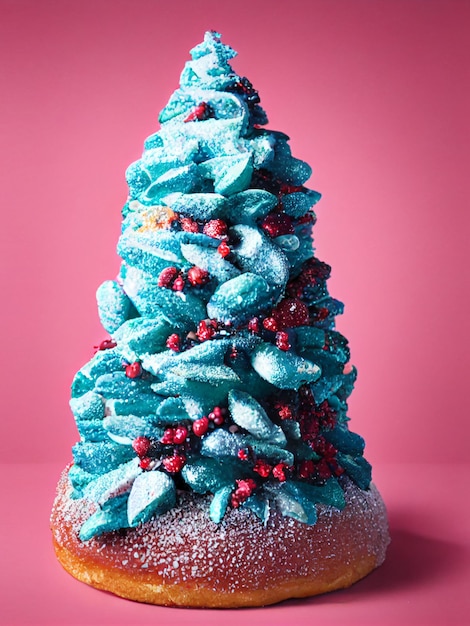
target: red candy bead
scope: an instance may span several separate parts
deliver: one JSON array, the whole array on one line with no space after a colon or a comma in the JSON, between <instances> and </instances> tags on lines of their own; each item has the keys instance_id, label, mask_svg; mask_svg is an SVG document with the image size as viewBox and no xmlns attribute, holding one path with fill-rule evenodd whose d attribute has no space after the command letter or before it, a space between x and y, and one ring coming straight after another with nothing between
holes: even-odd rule
<instances>
[{"instance_id":1,"label":"red candy bead","mask_svg":"<svg viewBox=\"0 0 470 626\"><path fill-rule=\"evenodd\" d=\"M180 223L183 231L187 232L191 232L195 233L199 232L199 226L197 222L191 218L187 217L182 217L184 218L180 218Z\"/></svg>"},{"instance_id":2,"label":"red candy bead","mask_svg":"<svg viewBox=\"0 0 470 626\"><path fill-rule=\"evenodd\" d=\"M227 224L223 220L219 219L214 219L209 221L204 225L203 230L204 234L214 238L218 238L220 239L224 237L227 233Z\"/></svg>"},{"instance_id":3,"label":"red candy bead","mask_svg":"<svg viewBox=\"0 0 470 626\"><path fill-rule=\"evenodd\" d=\"M253 317L248 323L248 329L252 332L256 334L258 334L260 330L260 325L259 320L257 317Z\"/></svg>"},{"instance_id":4,"label":"red candy bead","mask_svg":"<svg viewBox=\"0 0 470 626\"><path fill-rule=\"evenodd\" d=\"M165 430L163 435L161 439L161 443L166 444L173 444L174 442L175 429L171 428L169 428Z\"/></svg>"},{"instance_id":5,"label":"red candy bead","mask_svg":"<svg viewBox=\"0 0 470 626\"><path fill-rule=\"evenodd\" d=\"M276 344L278 348L284 351L286 351L290 349L289 338L287 333L283 331L276 333Z\"/></svg>"},{"instance_id":6,"label":"red candy bead","mask_svg":"<svg viewBox=\"0 0 470 626\"><path fill-rule=\"evenodd\" d=\"M280 403L276 405L276 406L279 416L281 420L290 419L293 417L291 408L288 405Z\"/></svg>"},{"instance_id":7,"label":"red candy bead","mask_svg":"<svg viewBox=\"0 0 470 626\"><path fill-rule=\"evenodd\" d=\"M152 464L152 459L148 457L145 457L141 459L139 464L142 469L144 470L149 469Z\"/></svg>"},{"instance_id":8,"label":"red candy bead","mask_svg":"<svg viewBox=\"0 0 470 626\"><path fill-rule=\"evenodd\" d=\"M158 286L160 287L169 288L171 284L178 275L178 271L176 267L171 266L164 269L160 274L158 280Z\"/></svg>"},{"instance_id":9,"label":"red candy bead","mask_svg":"<svg viewBox=\"0 0 470 626\"><path fill-rule=\"evenodd\" d=\"M175 429L173 437L173 443L176 444L183 444L186 439L188 435L188 429L184 426L179 426Z\"/></svg>"},{"instance_id":10,"label":"red candy bead","mask_svg":"<svg viewBox=\"0 0 470 626\"><path fill-rule=\"evenodd\" d=\"M183 280L182 276L178 276L174 281L172 287L173 290L176 291L183 291L185 285L184 278Z\"/></svg>"},{"instance_id":11,"label":"red candy bead","mask_svg":"<svg viewBox=\"0 0 470 626\"><path fill-rule=\"evenodd\" d=\"M95 349L102 351L103 350L111 349L115 347L116 347L117 343L111 339L105 339L97 346L95 346Z\"/></svg>"},{"instance_id":12,"label":"red candy bead","mask_svg":"<svg viewBox=\"0 0 470 626\"><path fill-rule=\"evenodd\" d=\"M316 469L317 473L320 479L324 479L325 480L329 478L332 474L331 470L328 463L325 459L322 459L318 464L317 462Z\"/></svg>"},{"instance_id":13,"label":"red candy bead","mask_svg":"<svg viewBox=\"0 0 470 626\"><path fill-rule=\"evenodd\" d=\"M140 457L145 457L150 447L151 442L147 437L141 436L133 440L132 447L136 453Z\"/></svg>"},{"instance_id":14,"label":"red candy bead","mask_svg":"<svg viewBox=\"0 0 470 626\"><path fill-rule=\"evenodd\" d=\"M201 437L207 432L209 425L209 421L208 417L204 416L203 417L193 422L192 427L193 432L196 436Z\"/></svg>"},{"instance_id":15,"label":"red candy bead","mask_svg":"<svg viewBox=\"0 0 470 626\"><path fill-rule=\"evenodd\" d=\"M194 265L188 272L188 279L191 285L195 286L199 285L203 285L208 282L209 278L209 274L207 271L200 268Z\"/></svg>"},{"instance_id":16,"label":"red candy bead","mask_svg":"<svg viewBox=\"0 0 470 626\"><path fill-rule=\"evenodd\" d=\"M236 480L237 485L236 489L232 495L231 499L231 503L234 508L236 508L249 497L257 486L256 482L252 479L248 478L249 479L244 479Z\"/></svg>"},{"instance_id":17,"label":"red candy bead","mask_svg":"<svg viewBox=\"0 0 470 626\"><path fill-rule=\"evenodd\" d=\"M125 371L126 376L129 378L133 379L138 377L141 376L142 372L142 367L140 363L139 362L135 362L126 366Z\"/></svg>"},{"instance_id":18,"label":"red candy bead","mask_svg":"<svg viewBox=\"0 0 470 626\"><path fill-rule=\"evenodd\" d=\"M271 464L270 466L265 460L260 459L258 460L257 460L253 468L253 471L259 474L262 478L267 478L271 472L272 468Z\"/></svg>"},{"instance_id":19,"label":"red candy bead","mask_svg":"<svg viewBox=\"0 0 470 626\"><path fill-rule=\"evenodd\" d=\"M215 335L216 331L214 327L214 323L211 321L208 323L204 320L198 323L197 336L200 341L205 341L211 339Z\"/></svg>"},{"instance_id":20,"label":"red candy bead","mask_svg":"<svg viewBox=\"0 0 470 626\"><path fill-rule=\"evenodd\" d=\"M212 108L209 104L205 102L201 102L194 108L184 120L185 123L190 122L199 121L203 121L209 118L213 114Z\"/></svg>"},{"instance_id":21,"label":"red candy bead","mask_svg":"<svg viewBox=\"0 0 470 626\"><path fill-rule=\"evenodd\" d=\"M276 320L272 317L268 317L263 320L263 327L267 330L274 332L278 330L278 328Z\"/></svg>"},{"instance_id":22,"label":"red candy bead","mask_svg":"<svg viewBox=\"0 0 470 626\"><path fill-rule=\"evenodd\" d=\"M275 478L281 482L282 482L286 481L285 470L287 469L287 465L284 463L280 463L273 467L272 473Z\"/></svg>"},{"instance_id":23,"label":"red candy bead","mask_svg":"<svg viewBox=\"0 0 470 626\"><path fill-rule=\"evenodd\" d=\"M241 460L248 460L248 454L245 449L240 449L237 454L238 458Z\"/></svg>"},{"instance_id":24,"label":"red candy bead","mask_svg":"<svg viewBox=\"0 0 470 626\"><path fill-rule=\"evenodd\" d=\"M176 455L176 454L171 457L167 457L162 460L162 463L166 470L171 473L176 473L180 471L185 464L187 458L182 455Z\"/></svg>"},{"instance_id":25,"label":"red candy bead","mask_svg":"<svg viewBox=\"0 0 470 626\"><path fill-rule=\"evenodd\" d=\"M231 252L230 248L225 241L222 241L220 245L218 246L217 250L222 257L224 258L228 256Z\"/></svg>"},{"instance_id":26,"label":"red candy bead","mask_svg":"<svg viewBox=\"0 0 470 626\"><path fill-rule=\"evenodd\" d=\"M168 338L166 342L166 346L170 349L176 352L179 352L181 348L180 338L177 333L172 333Z\"/></svg>"}]
</instances>

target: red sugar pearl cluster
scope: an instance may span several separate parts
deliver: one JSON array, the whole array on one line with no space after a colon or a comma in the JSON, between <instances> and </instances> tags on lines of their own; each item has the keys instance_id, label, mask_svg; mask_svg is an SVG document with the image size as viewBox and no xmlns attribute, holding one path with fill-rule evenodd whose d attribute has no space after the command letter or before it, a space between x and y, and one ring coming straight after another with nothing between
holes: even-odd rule
<instances>
[{"instance_id":1,"label":"red sugar pearl cluster","mask_svg":"<svg viewBox=\"0 0 470 626\"><path fill-rule=\"evenodd\" d=\"M188 429L184 426L178 426L174 428L167 428L164 432L163 436L161 439L161 443L166 444L177 444L175 445L183 444L188 436Z\"/></svg>"},{"instance_id":2,"label":"red sugar pearl cluster","mask_svg":"<svg viewBox=\"0 0 470 626\"><path fill-rule=\"evenodd\" d=\"M196 334L199 340L203 342L212 338L216 334L217 326L217 322L214 320L203 320L199 322Z\"/></svg>"},{"instance_id":3,"label":"red sugar pearl cluster","mask_svg":"<svg viewBox=\"0 0 470 626\"><path fill-rule=\"evenodd\" d=\"M272 332L276 332L278 329L277 323L274 317L268 317L263 320L262 324L265 329Z\"/></svg>"},{"instance_id":4,"label":"red sugar pearl cluster","mask_svg":"<svg viewBox=\"0 0 470 626\"><path fill-rule=\"evenodd\" d=\"M196 286L204 285L208 282L209 278L209 273L201 268L194 265L188 272L187 278L191 285Z\"/></svg>"},{"instance_id":5,"label":"red sugar pearl cluster","mask_svg":"<svg viewBox=\"0 0 470 626\"><path fill-rule=\"evenodd\" d=\"M151 442L149 438L142 436L138 436L140 437L135 438L132 444L133 449L136 453L140 460L140 467L144 470L150 469L154 466L154 461L150 458L147 455L151 446Z\"/></svg>"},{"instance_id":6,"label":"red sugar pearl cluster","mask_svg":"<svg viewBox=\"0 0 470 626\"><path fill-rule=\"evenodd\" d=\"M208 415L208 419L213 422L216 426L220 426L225 422L225 418L227 411L228 410L217 406L213 408L213 409Z\"/></svg>"},{"instance_id":7,"label":"red sugar pearl cluster","mask_svg":"<svg viewBox=\"0 0 470 626\"><path fill-rule=\"evenodd\" d=\"M281 420L292 419L293 419L293 415L291 407L288 405L284 403L279 402L275 404L275 407Z\"/></svg>"},{"instance_id":8,"label":"red sugar pearl cluster","mask_svg":"<svg viewBox=\"0 0 470 626\"><path fill-rule=\"evenodd\" d=\"M298 474L300 478L306 479L312 477L315 472L315 463L311 460L305 460L300 462L298 469Z\"/></svg>"},{"instance_id":9,"label":"red sugar pearl cluster","mask_svg":"<svg viewBox=\"0 0 470 626\"><path fill-rule=\"evenodd\" d=\"M260 333L260 322L258 317L253 317L255 318L250 319L248 323L248 329L252 332L256 334Z\"/></svg>"},{"instance_id":10,"label":"red sugar pearl cluster","mask_svg":"<svg viewBox=\"0 0 470 626\"><path fill-rule=\"evenodd\" d=\"M272 472L273 476L278 480L283 483L287 479L285 471L289 469L288 468L287 464L283 463L280 463L273 467Z\"/></svg>"},{"instance_id":11,"label":"red sugar pearl cluster","mask_svg":"<svg viewBox=\"0 0 470 626\"><path fill-rule=\"evenodd\" d=\"M285 351L289 350L291 346L289 342L289 337L287 332L281 331L276 333L276 346L281 350Z\"/></svg>"},{"instance_id":12,"label":"red sugar pearl cluster","mask_svg":"<svg viewBox=\"0 0 470 626\"><path fill-rule=\"evenodd\" d=\"M166 342L166 346L170 349L178 353L181 349L181 340L178 334L174 333L167 338Z\"/></svg>"},{"instance_id":13,"label":"red sugar pearl cluster","mask_svg":"<svg viewBox=\"0 0 470 626\"><path fill-rule=\"evenodd\" d=\"M165 469L170 473L179 473L184 466L186 462L186 457L183 455L174 453L172 456L163 458L162 463Z\"/></svg>"},{"instance_id":14,"label":"red sugar pearl cluster","mask_svg":"<svg viewBox=\"0 0 470 626\"><path fill-rule=\"evenodd\" d=\"M256 482L252 479L248 478L249 479L240 479L236 480L237 486L231 497L231 503L234 508L238 508L242 502L246 500L250 497L257 486Z\"/></svg>"},{"instance_id":15,"label":"red sugar pearl cluster","mask_svg":"<svg viewBox=\"0 0 470 626\"><path fill-rule=\"evenodd\" d=\"M255 464L253 468L253 471L259 474L261 477L266 478L269 476L272 470L272 466L265 461L261 459L258 459Z\"/></svg>"},{"instance_id":16,"label":"red sugar pearl cluster","mask_svg":"<svg viewBox=\"0 0 470 626\"><path fill-rule=\"evenodd\" d=\"M184 289L185 283L184 279L181 274L177 268L173 266L170 266L161 271L158 280L158 286L160 287L173 289L175 291L181 291Z\"/></svg>"},{"instance_id":17,"label":"red sugar pearl cluster","mask_svg":"<svg viewBox=\"0 0 470 626\"><path fill-rule=\"evenodd\" d=\"M186 232L198 233L199 231L199 226L198 222L193 219L189 217L182 217L179 219L182 230Z\"/></svg>"}]
</instances>

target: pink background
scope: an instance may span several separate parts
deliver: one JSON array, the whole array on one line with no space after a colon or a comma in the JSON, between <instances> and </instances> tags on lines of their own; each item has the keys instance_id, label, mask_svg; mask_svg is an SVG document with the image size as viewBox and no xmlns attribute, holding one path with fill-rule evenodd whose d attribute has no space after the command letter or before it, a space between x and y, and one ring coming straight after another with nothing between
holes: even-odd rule
<instances>
[{"instance_id":1,"label":"pink background","mask_svg":"<svg viewBox=\"0 0 470 626\"><path fill-rule=\"evenodd\" d=\"M450 604L451 574L433 580L443 595L437 606L424 612L425 597L440 597L424 585L415 589L415 607L398 584L400 559L415 558L433 550L444 555L447 538L441 500L456 517L453 537L459 550L468 549L468 507L459 491L468 461L469 279L467 254L469 238L469 51L470 3L464 0L241 0L232 2L171 0L0 0L0 155L1 203L0 254L2 359L0 377L2 404L0 459L7 474L10 500L2 499L3 522L15 533L25 521L15 515L16 507L28 502L32 530L41 528L48 543L47 517L58 472L68 460L77 435L68 404L70 384L75 371L91 357L94 346L107 335L99 327L94 294L99 284L117 273L119 262L115 249L120 227L120 210L126 198L125 167L141 155L143 139L158 128L157 117L174 89L190 48L200 41L206 29L215 28L239 53L233 67L255 83L273 128L289 133L294 155L308 161L315 170L309 186L323 193L316 229L317 255L334 267L329 292L346 303L346 314L338 320L338 327L349 339L360 377L350 403L351 428L367 439L366 453L387 502L397 538L381 583L361 583L364 592L336 594L313 604L291 604L291 615L308 624L304 606L334 610L346 603L360 603L365 613L350 613L350 622L366 624L364 616L390 582L401 601L400 621L387 622L389 610L378 604L375 623L463 624L467 595ZM32 542L53 582L35 598L35 622L17 596L8 594L10 610L5 624L42 623L58 580L69 606L83 605L83 587L66 577L56 565L48 545ZM92 623L73 608L52 623ZM130 605L143 625L149 608ZM33 463L45 463L27 480L22 472ZM91 602L106 595L89 590ZM10 584L20 590L19 578L9 577ZM439 569L444 561L438 559L427 564ZM253 613L260 625L268 614ZM414 484L401 480L407 475L417 476Z\"/></svg>"}]
</instances>

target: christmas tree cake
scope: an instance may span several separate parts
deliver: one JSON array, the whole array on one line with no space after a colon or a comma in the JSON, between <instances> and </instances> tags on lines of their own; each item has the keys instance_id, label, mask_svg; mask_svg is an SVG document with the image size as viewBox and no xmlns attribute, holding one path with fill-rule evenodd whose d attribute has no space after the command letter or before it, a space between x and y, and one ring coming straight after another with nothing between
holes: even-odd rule
<instances>
[{"instance_id":1,"label":"christmas tree cake","mask_svg":"<svg viewBox=\"0 0 470 626\"><path fill-rule=\"evenodd\" d=\"M98 315L109 338L103 340L90 362L78 371L72 385L71 406L80 437L73 449L73 462L61 476L51 521L57 558L72 575L89 584L135 600L166 605L231 607L261 605L347 587L382 563L388 541L386 513L380 495L371 482L371 466L363 456L364 440L348 428L347 402L356 378L346 338L335 329L335 319L344 306L328 294L329 266L314 256L311 233L316 219L313 208L321 196L304 186L312 171L308 164L292 156L286 134L266 129L267 119L252 83L234 72L229 62L236 53L211 30L193 50L181 76L181 84L159 116L160 128L145 141L143 156L126 170L129 196L123 210L118 252L122 260L118 278L104 282L97 291Z\"/></svg>"}]
</instances>

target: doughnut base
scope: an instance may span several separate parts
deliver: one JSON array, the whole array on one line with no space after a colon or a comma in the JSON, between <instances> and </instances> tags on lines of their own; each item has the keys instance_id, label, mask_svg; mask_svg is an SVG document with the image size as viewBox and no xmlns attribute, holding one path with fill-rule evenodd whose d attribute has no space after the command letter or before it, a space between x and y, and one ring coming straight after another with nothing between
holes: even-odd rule
<instances>
[{"instance_id":1,"label":"doughnut base","mask_svg":"<svg viewBox=\"0 0 470 626\"><path fill-rule=\"evenodd\" d=\"M92 586L135 601L168 606L228 608L269 605L286 599L306 597L348 587L365 576L383 562L389 541L387 517L383 502L375 486L365 492L346 479L344 484L347 506L341 511L322 505L318 505L318 522L313 526L308 526L272 510L266 526L249 510L231 509L220 524L213 523L208 516L210 497L181 493L178 506L167 513L135 528L105 533L84 543L77 538L81 524L95 511L95 505L85 500L70 499L71 488L66 467L59 482L51 518L51 526L56 555L63 567L75 578Z\"/></svg>"}]
</instances>

